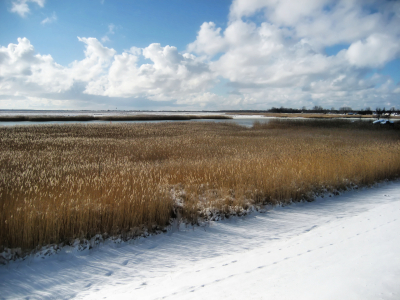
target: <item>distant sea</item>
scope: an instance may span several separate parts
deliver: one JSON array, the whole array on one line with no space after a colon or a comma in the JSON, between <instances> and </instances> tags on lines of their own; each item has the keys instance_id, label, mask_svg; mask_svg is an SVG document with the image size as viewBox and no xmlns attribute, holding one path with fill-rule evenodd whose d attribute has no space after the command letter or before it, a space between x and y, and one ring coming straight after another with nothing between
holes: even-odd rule
<instances>
[{"instance_id":1,"label":"distant sea","mask_svg":"<svg viewBox=\"0 0 400 300\"><path fill-rule=\"evenodd\" d=\"M3 116L118 116L141 115L225 115L225 112L209 111L136 111L114 110L0 110L0 117ZM271 118L261 117L258 115L241 116L237 115L232 115L233 119L224 119L220 120L216 119L207 119L209 120L198 119L182 122L221 122L235 123L247 127L251 127L255 121L266 122ZM90 121L59 121L37 122L24 121L16 122L0 122L0 126L34 125L55 124L92 123L110 123L110 121L94 120ZM181 122L183 121L147 121L112 121L112 123L147 123L170 122Z\"/></svg>"}]
</instances>

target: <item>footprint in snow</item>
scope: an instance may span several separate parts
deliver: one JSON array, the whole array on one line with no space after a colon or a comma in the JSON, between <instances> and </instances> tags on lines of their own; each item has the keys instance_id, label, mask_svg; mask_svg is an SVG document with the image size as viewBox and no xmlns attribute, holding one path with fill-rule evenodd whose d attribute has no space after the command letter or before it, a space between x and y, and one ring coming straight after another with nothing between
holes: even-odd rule
<instances>
[{"instance_id":1,"label":"footprint in snow","mask_svg":"<svg viewBox=\"0 0 400 300\"><path fill-rule=\"evenodd\" d=\"M129 260L125 260L122 264L122 265L126 266L129 262Z\"/></svg>"},{"instance_id":2,"label":"footprint in snow","mask_svg":"<svg viewBox=\"0 0 400 300\"><path fill-rule=\"evenodd\" d=\"M317 227L319 226L315 225L305 230L305 232L308 232L312 230Z\"/></svg>"},{"instance_id":3,"label":"footprint in snow","mask_svg":"<svg viewBox=\"0 0 400 300\"><path fill-rule=\"evenodd\" d=\"M110 276L114 273L111 271L110 271L106 273L105 276Z\"/></svg>"}]
</instances>

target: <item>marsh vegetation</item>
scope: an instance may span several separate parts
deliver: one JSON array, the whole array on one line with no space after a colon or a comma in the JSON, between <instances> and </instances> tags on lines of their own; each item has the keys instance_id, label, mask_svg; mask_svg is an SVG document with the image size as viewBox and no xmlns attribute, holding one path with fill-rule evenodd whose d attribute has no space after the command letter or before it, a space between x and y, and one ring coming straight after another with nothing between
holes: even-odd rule
<instances>
[{"instance_id":1,"label":"marsh vegetation","mask_svg":"<svg viewBox=\"0 0 400 300\"><path fill-rule=\"evenodd\" d=\"M0 128L0 225L0 247L30 249L53 243L67 243L75 239L88 239L97 234L112 235L136 235L146 229L150 230L167 226L174 216L195 223L199 217L207 218L213 209L223 213L238 212L253 205L286 203L292 201L311 200L314 193L333 192L356 185L368 185L380 180L394 178L400 175L400 137L398 127L374 127L366 122L328 121L287 121L270 121L266 124L257 123L251 128L225 123L195 122L191 123L115 124L17 126Z\"/></svg>"}]
</instances>

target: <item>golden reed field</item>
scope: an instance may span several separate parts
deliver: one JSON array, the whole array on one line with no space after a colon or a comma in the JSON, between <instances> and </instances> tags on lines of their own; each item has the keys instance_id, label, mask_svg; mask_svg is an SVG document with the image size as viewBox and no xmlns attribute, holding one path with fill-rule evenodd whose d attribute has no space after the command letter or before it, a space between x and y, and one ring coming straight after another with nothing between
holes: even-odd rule
<instances>
[{"instance_id":1,"label":"golden reed field","mask_svg":"<svg viewBox=\"0 0 400 300\"><path fill-rule=\"evenodd\" d=\"M144 229L162 228L170 223L171 218L178 217L193 223L209 208L225 212L246 209L252 205L287 203L291 201L311 200L313 193L332 192L356 185L368 185L380 180L398 177L400 173L400 132L397 126L385 128L361 121L353 123L345 121L287 121L256 123L252 129L226 123L200 122L178 122L147 124L96 124L17 126L0 128L0 250L19 247L28 251L49 244L69 243L75 239L88 239L97 234L122 236L139 234Z\"/></svg>"}]
</instances>

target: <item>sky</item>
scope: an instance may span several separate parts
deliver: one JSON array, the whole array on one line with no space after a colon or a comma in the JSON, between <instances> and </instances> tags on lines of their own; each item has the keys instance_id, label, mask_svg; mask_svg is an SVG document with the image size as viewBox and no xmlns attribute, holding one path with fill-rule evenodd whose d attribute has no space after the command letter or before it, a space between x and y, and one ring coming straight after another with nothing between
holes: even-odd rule
<instances>
[{"instance_id":1,"label":"sky","mask_svg":"<svg viewBox=\"0 0 400 300\"><path fill-rule=\"evenodd\" d=\"M0 109L52 109L185 110L264 110L272 107L311 108L315 105L335 109L345 106L360 109L382 107L400 109L400 1L370 0L232 0L87 0L83 1L29 0L0 0Z\"/></svg>"}]
</instances>

